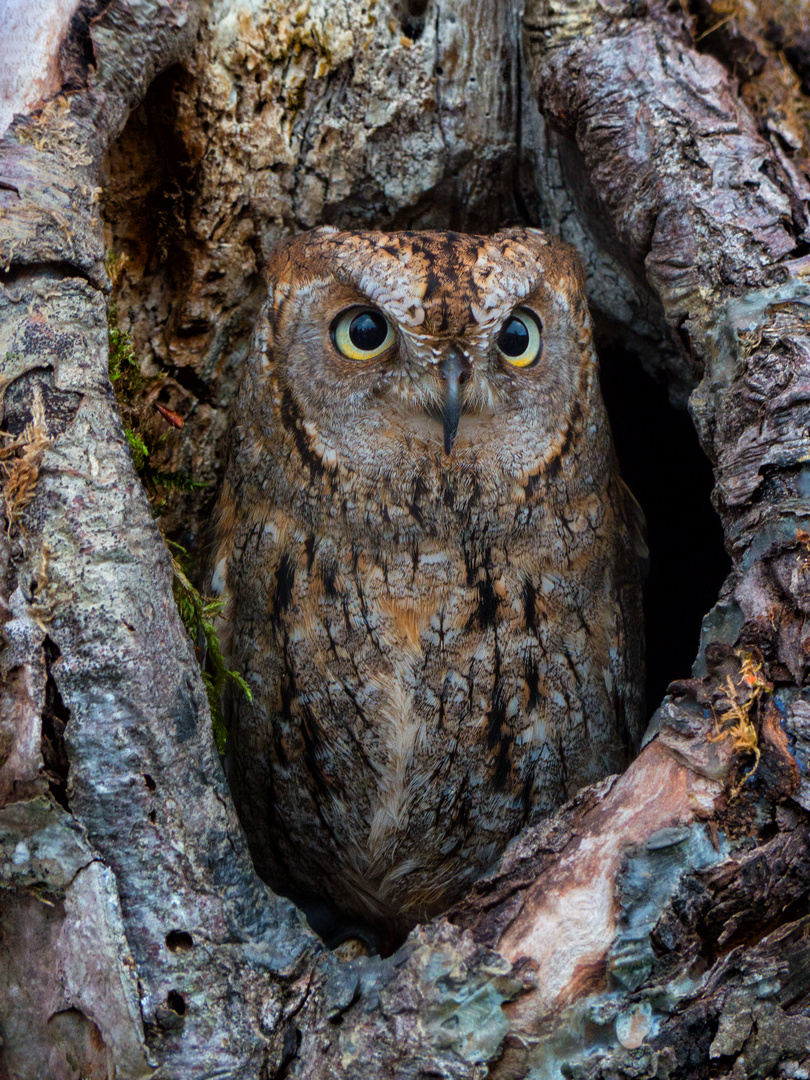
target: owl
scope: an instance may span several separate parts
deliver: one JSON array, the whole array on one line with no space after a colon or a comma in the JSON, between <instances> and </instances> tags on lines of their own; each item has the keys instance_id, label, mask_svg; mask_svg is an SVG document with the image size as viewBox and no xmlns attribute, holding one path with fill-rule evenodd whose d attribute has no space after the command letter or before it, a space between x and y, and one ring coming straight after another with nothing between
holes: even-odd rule
<instances>
[{"instance_id":1,"label":"owl","mask_svg":"<svg viewBox=\"0 0 810 1080\"><path fill-rule=\"evenodd\" d=\"M581 266L571 247L535 229L517 228L486 237L434 231L385 234L320 228L280 243L266 267L269 288L235 402L227 466L218 507L212 587L225 601L219 628L225 661L245 678L251 696L235 688L226 701L226 772L258 873L276 890L297 900L331 942L360 931L389 944L454 902L498 859L508 841L587 784L623 768L641 733L643 668L641 565L645 552L640 511L620 477L600 391Z\"/></svg>"}]
</instances>

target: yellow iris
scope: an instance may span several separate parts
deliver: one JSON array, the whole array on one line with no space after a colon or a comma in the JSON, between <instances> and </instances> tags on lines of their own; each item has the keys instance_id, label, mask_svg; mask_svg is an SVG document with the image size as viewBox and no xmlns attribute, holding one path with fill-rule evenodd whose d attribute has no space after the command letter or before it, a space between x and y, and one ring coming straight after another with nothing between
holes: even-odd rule
<instances>
[{"instance_id":1,"label":"yellow iris","mask_svg":"<svg viewBox=\"0 0 810 1080\"><path fill-rule=\"evenodd\" d=\"M507 363L518 368L527 368L536 362L541 352L542 342L540 327L536 316L527 309L519 307L506 320L499 334L497 344L500 354Z\"/></svg>"},{"instance_id":2,"label":"yellow iris","mask_svg":"<svg viewBox=\"0 0 810 1080\"><path fill-rule=\"evenodd\" d=\"M339 352L347 358L354 360L369 360L386 351L394 342L394 331L387 319L381 312L373 308L355 308L349 309L341 314L333 325L332 332L333 341Z\"/></svg>"}]
</instances>

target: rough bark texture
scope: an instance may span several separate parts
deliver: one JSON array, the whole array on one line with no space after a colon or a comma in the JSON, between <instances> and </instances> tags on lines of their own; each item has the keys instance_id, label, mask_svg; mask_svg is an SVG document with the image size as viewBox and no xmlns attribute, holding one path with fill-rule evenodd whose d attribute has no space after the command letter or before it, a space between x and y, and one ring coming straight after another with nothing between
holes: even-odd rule
<instances>
[{"instance_id":1,"label":"rough bark texture","mask_svg":"<svg viewBox=\"0 0 810 1080\"><path fill-rule=\"evenodd\" d=\"M427 3L187 4L81 4L49 69L71 93L39 102L29 83L0 148L0 333L4 526L0 536L3 636L0 654L0 1076L471 1077L807 1077L810 1060L808 689L810 343L808 337L807 43L795 5L727 9L607 0L528 2L523 59L516 4ZM254 876L214 750L205 691L171 593L171 565L133 462L107 375L109 287L104 254L113 248L117 322L132 331L146 381L124 406L161 465L215 484L221 435L268 248L280 234L317 223L485 228L525 219L577 241L587 265L591 300L607 334L618 329L689 407L717 476L715 499L735 566L705 622L694 678L672 685L636 762L512 844L499 869L444 918L415 932L395 957L342 962L324 951L290 904L275 897ZM211 496L152 491L166 529L196 544ZM170 429L154 403L188 420Z\"/></svg>"}]
</instances>

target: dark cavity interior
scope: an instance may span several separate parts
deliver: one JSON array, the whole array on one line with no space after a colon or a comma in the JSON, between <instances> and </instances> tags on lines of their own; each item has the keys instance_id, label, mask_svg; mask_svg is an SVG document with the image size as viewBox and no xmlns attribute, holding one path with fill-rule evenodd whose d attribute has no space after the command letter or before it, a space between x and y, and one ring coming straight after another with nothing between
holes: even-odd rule
<instances>
[{"instance_id":1,"label":"dark cavity interior","mask_svg":"<svg viewBox=\"0 0 810 1080\"><path fill-rule=\"evenodd\" d=\"M713 475L687 411L671 406L665 387L655 382L619 344L614 342L600 350L602 389L624 478L645 511L651 564L644 595L647 651L647 703L649 715L658 707L670 681L689 676L698 649L701 620L717 600L718 593L731 565L724 547L721 523L711 504Z\"/></svg>"}]
</instances>

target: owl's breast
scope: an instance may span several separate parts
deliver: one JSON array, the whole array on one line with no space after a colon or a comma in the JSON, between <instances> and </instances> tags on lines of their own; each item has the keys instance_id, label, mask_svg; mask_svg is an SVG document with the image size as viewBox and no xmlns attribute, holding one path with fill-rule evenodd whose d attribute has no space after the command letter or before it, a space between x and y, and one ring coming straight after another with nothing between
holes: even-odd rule
<instances>
[{"instance_id":1,"label":"owl's breast","mask_svg":"<svg viewBox=\"0 0 810 1080\"><path fill-rule=\"evenodd\" d=\"M530 542L505 549L460 537L455 545L433 538L389 547L384 555L338 536L313 539L288 522L257 539L253 572L234 598L239 611L233 661L252 687L253 701L240 700L229 733L232 770L241 775L242 802L272 799L271 826L258 841L260 870L273 882L289 874L308 881L340 873L348 892L372 888L375 903L421 917L440 908L496 859L508 837L558 804L577 787L619 767L622 749L617 740L608 681L612 602L599 566L592 566L593 581L579 588Z\"/></svg>"}]
</instances>

